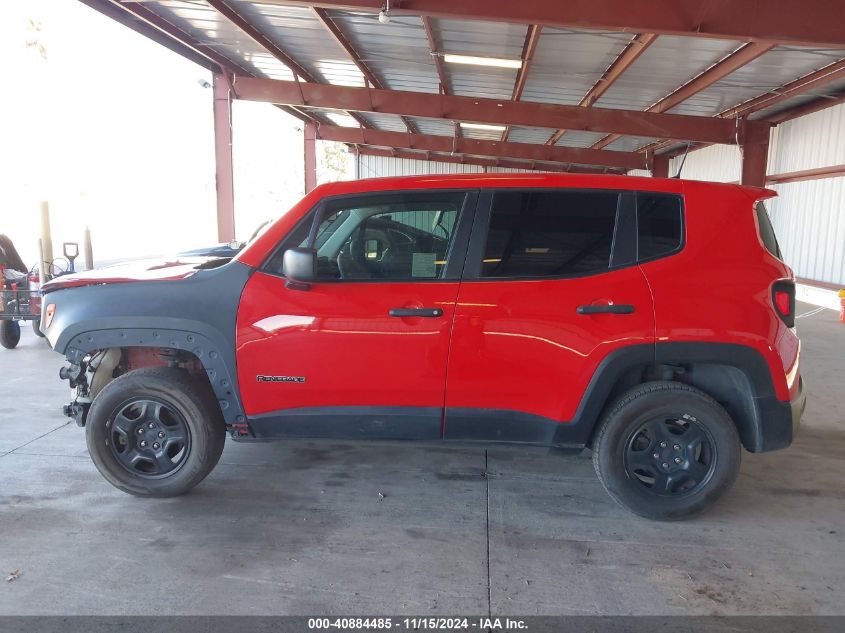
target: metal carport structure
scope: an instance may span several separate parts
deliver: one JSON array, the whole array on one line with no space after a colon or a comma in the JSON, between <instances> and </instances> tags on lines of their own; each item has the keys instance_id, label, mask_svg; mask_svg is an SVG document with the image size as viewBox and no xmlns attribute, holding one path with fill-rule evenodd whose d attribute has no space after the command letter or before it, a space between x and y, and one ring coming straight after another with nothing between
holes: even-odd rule
<instances>
[{"instance_id":1,"label":"metal carport structure","mask_svg":"<svg viewBox=\"0 0 845 633\"><path fill-rule=\"evenodd\" d=\"M507 168L618 173L647 169L655 176L669 176L669 159L693 147L730 143L741 148L741 182L761 186L765 184L770 128L785 121L845 101L845 32L840 27L843 8L837 0L715 0L655 0L646 6L621 0L538 1L530 3L438 0L347 0L331 1L261 0L80 0L86 4L213 71L219 237L224 241L234 236L234 195L231 148L231 100L269 101L305 122L306 190L316 185L316 139L345 142L353 152Z\"/></svg>"}]
</instances>

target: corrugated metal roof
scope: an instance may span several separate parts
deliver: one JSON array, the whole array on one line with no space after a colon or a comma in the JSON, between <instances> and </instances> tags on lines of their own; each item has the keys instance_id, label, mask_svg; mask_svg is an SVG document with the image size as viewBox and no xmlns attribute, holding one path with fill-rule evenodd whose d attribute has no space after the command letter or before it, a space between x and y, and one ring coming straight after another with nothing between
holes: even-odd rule
<instances>
[{"instance_id":1,"label":"corrugated metal roof","mask_svg":"<svg viewBox=\"0 0 845 633\"><path fill-rule=\"evenodd\" d=\"M525 101L571 105L578 104L635 36L631 33L544 27L539 35L521 97ZM328 14L369 68L387 89L437 93L440 85L435 62L421 18L413 15L393 15L387 24L379 23L376 11L351 11L331 10ZM742 41L660 35L597 101L596 107L644 110L739 48ZM363 76L345 49L338 44L310 7L252 0L226 0L238 13L320 81L338 85L363 86ZM758 96L845 57L845 49L823 49L793 46L778 46L674 108L671 113L710 116ZM292 75L286 66L202 0L144 0L143 7L156 13L194 39L199 49L207 47L257 76L291 80ZM529 24L430 18L436 55L447 53L514 59L522 56ZM510 100L519 72L514 69L442 63L450 94ZM819 96L845 92L844 80L784 101L752 116L764 116L805 103ZM518 126L511 129L509 139L516 142L544 144L555 130ZM564 147L590 147L605 134L568 130L557 144ZM454 128L452 121L421 119L414 121L422 134L453 136ZM362 117L373 128L398 131L407 129L397 116L372 113ZM612 150L635 150L655 139L623 137L608 146ZM501 131L462 129L466 138L500 139Z\"/></svg>"},{"instance_id":2,"label":"corrugated metal roof","mask_svg":"<svg viewBox=\"0 0 845 633\"><path fill-rule=\"evenodd\" d=\"M556 146L567 147L576 147L585 148L591 146L606 136L605 134L585 131L568 131L557 141Z\"/></svg>"},{"instance_id":3,"label":"corrugated metal roof","mask_svg":"<svg viewBox=\"0 0 845 633\"><path fill-rule=\"evenodd\" d=\"M438 34L439 52L486 57L510 59L520 59L528 27L524 25L495 22L433 19L432 27ZM475 66L443 62L450 94L498 99L511 99L517 74L516 69Z\"/></svg>"},{"instance_id":4,"label":"corrugated metal roof","mask_svg":"<svg viewBox=\"0 0 845 633\"><path fill-rule=\"evenodd\" d=\"M407 128L401 117L396 115L377 113L361 113L360 116L366 120L372 127L383 130L389 131L406 132Z\"/></svg>"},{"instance_id":5,"label":"corrugated metal roof","mask_svg":"<svg viewBox=\"0 0 845 633\"><path fill-rule=\"evenodd\" d=\"M548 128L524 127L512 126L509 131L508 142L515 142L537 144L545 144L551 136L556 130Z\"/></svg>"},{"instance_id":6,"label":"corrugated metal roof","mask_svg":"<svg viewBox=\"0 0 845 633\"><path fill-rule=\"evenodd\" d=\"M640 110L646 109L741 46L742 42L713 39L670 36L660 36L653 43L595 104L598 107Z\"/></svg>"},{"instance_id":7,"label":"corrugated metal roof","mask_svg":"<svg viewBox=\"0 0 845 633\"><path fill-rule=\"evenodd\" d=\"M799 77L807 74L845 57L845 49L814 49L797 47L777 46L764 55L735 71L725 78L670 110L671 113L707 116L713 116L743 102L777 88Z\"/></svg>"},{"instance_id":8,"label":"corrugated metal roof","mask_svg":"<svg viewBox=\"0 0 845 633\"><path fill-rule=\"evenodd\" d=\"M622 137L609 144L606 149L618 151L635 151L639 148L648 144L661 140L657 138L626 136L622 136Z\"/></svg>"},{"instance_id":9,"label":"corrugated metal roof","mask_svg":"<svg viewBox=\"0 0 845 633\"><path fill-rule=\"evenodd\" d=\"M345 52L329 35L314 13L307 7L250 2L242 0L229 0L230 4L238 10L250 23L255 25L276 44L308 70L325 81L336 85L363 86L364 82L362 74Z\"/></svg>"},{"instance_id":10,"label":"corrugated metal roof","mask_svg":"<svg viewBox=\"0 0 845 633\"><path fill-rule=\"evenodd\" d=\"M237 64L262 76L275 79L292 80L293 76L289 69L262 47L255 43L224 17L201 0L163 0L146 5L151 9L192 36L195 40L202 43L228 58Z\"/></svg>"},{"instance_id":11,"label":"corrugated metal roof","mask_svg":"<svg viewBox=\"0 0 845 633\"><path fill-rule=\"evenodd\" d=\"M632 39L631 34L544 28L541 33L521 100L569 105L577 105Z\"/></svg>"},{"instance_id":12,"label":"corrugated metal roof","mask_svg":"<svg viewBox=\"0 0 845 633\"><path fill-rule=\"evenodd\" d=\"M331 16L349 39L364 62L389 89L438 93L439 82L434 61L431 56L421 18L413 16L393 17L388 24L379 24L376 13L358 13L343 11L331 11Z\"/></svg>"}]
</instances>

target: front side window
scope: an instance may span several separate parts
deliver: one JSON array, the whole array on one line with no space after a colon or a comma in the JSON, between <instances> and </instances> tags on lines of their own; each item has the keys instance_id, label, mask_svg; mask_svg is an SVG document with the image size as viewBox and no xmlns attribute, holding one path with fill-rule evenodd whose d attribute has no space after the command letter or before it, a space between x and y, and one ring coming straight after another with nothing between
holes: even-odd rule
<instances>
[{"instance_id":1,"label":"front side window","mask_svg":"<svg viewBox=\"0 0 845 633\"><path fill-rule=\"evenodd\" d=\"M593 191L499 191L494 194L488 233L481 271L481 277L563 277L603 272L609 269L615 222L620 196L617 192Z\"/></svg>"},{"instance_id":2,"label":"front side window","mask_svg":"<svg viewBox=\"0 0 845 633\"><path fill-rule=\"evenodd\" d=\"M329 201L322 211L312 244L317 253L317 281L374 280L392 281L437 279L442 277L446 267L458 219L466 194L462 192L413 193ZM304 222L285 240L282 249L308 246L313 223ZM269 262L268 269L276 268L274 272L281 273L281 251Z\"/></svg>"}]
</instances>

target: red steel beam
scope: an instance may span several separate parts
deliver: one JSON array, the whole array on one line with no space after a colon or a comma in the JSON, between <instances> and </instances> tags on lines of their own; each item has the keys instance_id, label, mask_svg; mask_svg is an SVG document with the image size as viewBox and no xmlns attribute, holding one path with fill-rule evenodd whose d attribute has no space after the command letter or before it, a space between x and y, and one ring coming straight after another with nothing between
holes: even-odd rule
<instances>
[{"instance_id":1,"label":"red steel beam","mask_svg":"<svg viewBox=\"0 0 845 633\"><path fill-rule=\"evenodd\" d=\"M539 39L542 29L540 25L529 25L526 35L521 57L522 61L522 65L518 71L512 95L512 101L519 101L521 98L533 58ZM502 133L501 141L507 141L510 131L510 125Z\"/></svg>"},{"instance_id":2,"label":"red steel beam","mask_svg":"<svg viewBox=\"0 0 845 633\"><path fill-rule=\"evenodd\" d=\"M221 74L213 74L213 110L217 215L218 238L219 242L228 242L235 239L234 192L232 146L231 99L228 81Z\"/></svg>"},{"instance_id":3,"label":"red steel beam","mask_svg":"<svg viewBox=\"0 0 845 633\"><path fill-rule=\"evenodd\" d=\"M645 3L628 0L538 0L527 1L456 0L404 0L391 3L390 15L418 15L459 19L473 19L585 29L638 32L747 41L752 40L768 40L786 44L845 48L845 31L842 27L842 3L838 0L734 0L650 0ZM383 0L263 0L275 4L294 4L338 9L379 11L385 5Z\"/></svg>"},{"instance_id":4,"label":"red steel beam","mask_svg":"<svg viewBox=\"0 0 845 633\"><path fill-rule=\"evenodd\" d=\"M840 104L845 103L845 93L841 93L835 96L818 98L812 101L771 116L764 119L773 124L778 124L828 108Z\"/></svg>"},{"instance_id":5,"label":"red steel beam","mask_svg":"<svg viewBox=\"0 0 845 633\"><path fill-rule=\"evenodd\" d=\"M338 45L346 52L348 56L362 74L367 82L373 87L378 88L384 87L381 81L366 64L346 36L325 9L317 8L313 8L313 12Z\"/></svg>"},{"instance_id":6,"label":"red steel beam","mask_svg":"<svg viewBox=\"0 0 845 633\"><path fill-rule=\"evenodd\" d=\"M316 171L317 167L316 150L316 132L317 126L313 123L308 122L305 126L304 131L304 148L303 153L304 175L304 192L307 194L317 186L317 176Z\"/></svg>"},{"instance_id":7,"label":"red steel beam","mask_svg":"<svg viewBox=\"0 0 845 633\"><path fill-rule=\"evenodd\" d=\"M743 66L756 59L770 50L776 45L772 42L748 42L683 85L648 108L645 112L663 113L678 105L716 83ZM595 143L592 147L596 149L601 149L618 139L621 135L613 134Z\"/></svg>"},{"instance_id":8,"label":"red steel beam","mask_svg":"<svg viewBox=\"0 0 845 633\"><path fill-rule=\"evenodd\" d=\"M766 175L770 134L770 125L762 122L754 122L745 127L741 141L742 162L741 169L741 184L762 187L766 186Z\"/></svg>"},{"instance_id":9,"label":"red steel beam","mask_svg":"<svg viewBox=\"0 0 845 633\"><path fill-rule=\"evenodd\" d=\"M652 163L652 177L667 178L669 177L669 172L670 160L668 156L654 156Z\"/></svg>"},{"instance_id":10,"label":"red steel beam","mask_svg":"<svg viewBox=\"0 0 845 633\"><path fill-rule=\"evenodd\" d=\"M521 57L523 63L517 75L512 96L512 100L517 101L521 98L536 48L543 28L538 24L529 25L525 40Z\"/></svg>"},{"instance_id":11,"label":"red steel beam","mask_svg":"<svg viewBox=\"0 0 845 633\"><path fill-rule=\"evenodd\" d=\"M438 47L433 31L430 20L427 16L423 15L421 18L430 51L433 57L440 85L440 90L441 94L449 94L443 60L439 54Z\"/></svg>"},{"instance_id":12,"label":"red steel beam","mask_svg":"<svg viewBox=\"0 0 845 633\"><path fill-rule=\"evenodd\" d=\"M578 105L582 107L591 107L622 75L645 51L657 38L657 34L643 33L635 36L583 98ZM547 141L547 145L555 145L567 130L559 129Z\"/></svg>"},{"instance_id":13,"label":"red steel beam","mask_svg":"<svg viewBox=\"0 0 845 633\"><path fill-rule=\"evenodd\" d=\"M602 166L623 169L641 169L648 168L644 155L634 152L621 152L597 150L585 148L551 147L546 145L482 140L444 136L423 135L398 132L321 125L317 131L317 139L353 144L471 155L476 155L494 158L506 158L533 161L541 161Z\"/></svg>"},{"instance_id":14,"label":"red steel beam","mask_svg":"<svg viewBox=\"0 0 845 633\"><path fill-rule=\"evenodd\" d=\"M437 154L426 152L417 152L409 150L376 148L368 146L357 146L350 152L354 154L431 161L487 167L496 167L512 169L527 169L531 170L570 173L607 174L621 174L622 172L609 168L599 169L566 164L525 162L498 158L445 154Z\"/></svg>"},{"instance_id":15,"label":"red steel beam","mask_svg":"<svg viewBox=\"0 0 845 633\"><path fill-rule=\"evenodd\" d=\"M497 100L495 99L429 94L406 91L384 90L239 77L236 84L237 97L246 100L274 103L284 105L342 109L360 112L379 112L416 117L498 124L560 128L661 137L703 142L730 143L735 139L735 123L725 119L632 111Z\"/></svg>"},{"instance_id":16,"label":"red steel beam","mask_svg":"<svg viewBox=\"0 0 845 633\"><path fill-rule=\"evenodd\" d=\"M845 165L835 165L831 166L790 172L766 176L766 185L781 184L811 180L839 177L845 176Z\"/></svg>"}]
</instances>

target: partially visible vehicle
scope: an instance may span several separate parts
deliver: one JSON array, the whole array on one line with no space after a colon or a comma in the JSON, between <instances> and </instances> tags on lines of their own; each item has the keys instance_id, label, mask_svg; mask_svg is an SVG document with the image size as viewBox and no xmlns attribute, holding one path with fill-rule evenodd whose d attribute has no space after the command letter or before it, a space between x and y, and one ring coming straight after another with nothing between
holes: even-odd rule
<instances>
[{"instance_id":1,"label":"partially visible vehicle","mask_svg":"<svg viewBox=\"0 0 845 633\"><path fill-rule=\"evenodd\" d=\"M270 224L273 220L266 220L257 227L246 242L235 240L225 243L218 244L214 246L194 249L178 253L176 257L209 257L234 258L243 248L254 240L258 234Z\"/></svg>"},{"instance_id":2,"label":"partially visible vehicle","mask_svg":"<svg viewBox=\"0 0 845 633\"><path fill-rule=\"evenodd\" d=\"M0 346L11 350L19 344L21 334L20 323L24 321L31 321L34 334L44 337L39 327L41 315L40 280L37 269L27 270L10 238L0 234Z\"/></svg>"},{"instance_id":3,"label":"partially visible vehicle","mask_svg":"<svg viewBox=\"0 0 845 633\"><path fill-rule=\"evenodd\" d=\"M48 340L68 361L61 374L76 393L65 412L85 428L90 456L106 480L126 493L154 497L180 495L198 484L218 462L226 435L237 441L297 438L503 443L591 448L597 476L612 498L633 512L654 519L679 519L704 509L727 490L738 475L741 451L768 452L790 446L805 404L795 323L795 281L783 259L762 201L777 194L761 188L670 179L588 175L504 174L391 178L322 184L233 258L125 266L62 277L47 284L43 311Z\"/></svg>"}]
</instances>

